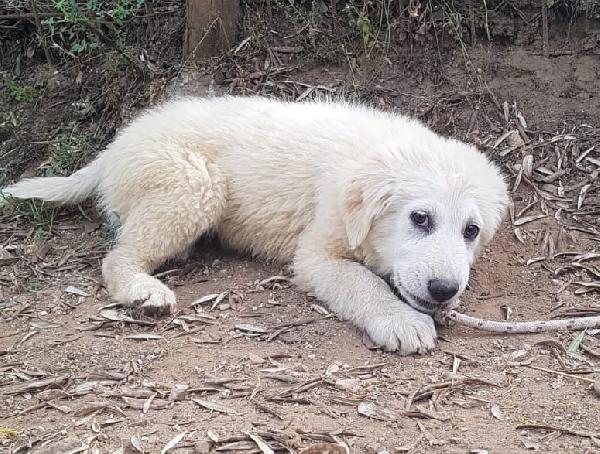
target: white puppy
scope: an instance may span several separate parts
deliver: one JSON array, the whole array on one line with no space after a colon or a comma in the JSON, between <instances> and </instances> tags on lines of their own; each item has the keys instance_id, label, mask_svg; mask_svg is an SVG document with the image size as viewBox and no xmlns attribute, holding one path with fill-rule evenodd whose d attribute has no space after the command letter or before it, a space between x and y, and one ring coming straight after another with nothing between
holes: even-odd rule
<instances>
[{"instance_id":1,"label":"white puppy","mask_svg":"<svg viewBox=\"0 0 600 454\"><path fill-rule=\"evenodd\" d=\"M25 180L4 189L4 195L76 204L96 193L106 214L116 214L121 222L117 245L103 261L103 274L109 293L117 300L129 305L141 304L148 312L168 312L176 303L174 292L149 274L164 261L186 251L200 235L213 230L224 243L239 250L293 264L297 284L326 303L333 312L366 331L375 343L405 355L434 349L436 333L431 314L439 305L454 304L467 285L470 267L479 248L493 237L508 201L505 183L497 168L472 146L439 136L412 119L363 107L332 102L288 103L265 99L229 97L179 100L148 111L130 124L91 164L68 177L37 178Z\"/></svg>"}]
</instances>

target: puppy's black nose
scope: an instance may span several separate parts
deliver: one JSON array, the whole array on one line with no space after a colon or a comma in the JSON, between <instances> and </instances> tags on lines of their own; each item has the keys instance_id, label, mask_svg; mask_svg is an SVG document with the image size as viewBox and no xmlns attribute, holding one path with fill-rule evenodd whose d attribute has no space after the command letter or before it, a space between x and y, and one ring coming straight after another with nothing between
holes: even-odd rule
<instances>
[{"instance_id":1,"label":"puppy's black nose","mask_svg":"<svg viewBox=\"0 0 600 454\"><path fill-rule=\"evenodd\" d=\"M434 279L429 281L428 285L428 289L431 296L434 300L440 303L446 302L457 294L459 287L457 283L450 281L438 279Z\"/></svg>"}]
</instances>

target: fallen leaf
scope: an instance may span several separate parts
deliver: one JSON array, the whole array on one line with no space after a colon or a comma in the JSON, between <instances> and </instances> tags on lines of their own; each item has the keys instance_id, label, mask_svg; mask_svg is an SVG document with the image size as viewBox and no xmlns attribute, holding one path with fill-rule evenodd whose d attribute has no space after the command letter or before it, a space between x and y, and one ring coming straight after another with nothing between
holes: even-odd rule
<instances>
[{"instance_id":1,"label":"fallen leaf","mask_svg":"<svg viewBox=\"0 0 600 454\"><path fill-rule=\"evenodd\" d=\"M310 307L316 312L320 314L321 315L330 315L330 313L327 309L320 305L316 304L312 304Z\"/></svg>"},{"instance_id":2,"label":"fallen leaf","mask_svg":"<svg viewBox=\"0 0 600 454\"><path fill-rule=\"evenodd\" d=\"M142 453L144 453L144 451L141 446L141 440L136 435L132 435L130 439L131 444L136 451Z\"/></svg>"},{"instance_id":3,"label":"fallen leaf","mask_svg":"<svg viewBox=\"0 0 600 454\"><path fill-rule=\"evenodd\" d=\"M121 396L121 399L131 408L139 410L143 410L144 406L148 399L142 399L130 398L125 396ZM153 399L150 405L149 409L159 410L163 409L168 408L170 403L168 401L160 399Z\"/></svg>"},{"instance_id":4,"label":"fallen leaf","mask_svg":"<svg viewBox=\"0 0 600 454\"><path fill-rule=\"evenodd\" d=\"M191 302L190 306L195 306L207 303L212 301L216 299L219 295L220 294L210 294L195 300L192 304Z\"/></svg>"},{"instance_id":5,"label":"fallen leaf","mask_svg":"<svg viewBox=\"0 0 600 454\"><path fill-rule=\"evenodd\" d=\"M187 432L182 432L169 441L163 448L161 451L161 454L164 454L175 447L185 436Z\"/></svg>"},{"instance_id":6,"label":"fallen leaf","mask_svg":"<svg viewBox=\"0 0 600 454\"><path fill-rule=\"evenodd\" d=\"M61 375L59 376L51 377L39 380L34 380L8 388L9 389L2 392L5 394L22 394L26 392L29 392L48 387L60 387L64 385L68 382L69 377L66 375Z\"/></svg>"},{"instance_id":7,"label":"fallen leaf","mask_svg":"<svg viewBox=\"0 0 600 454\"><path fill-rule=\"evenodd\" d=\"M238 415L234 410L227 407L218 403L202 399L192 399L193 402L206 409L229 415Z\"/></svg>"},{"instance_id":8,"label":"fallen leaf","mask_svg":"<svg viewBox=\"0 0 600 454\"><path fill-rule=\"evenodd\" d=\"M226 443L216 448L215 452L243 452L254 451L256 446L252 441L238 441L236 442Z\"/></svg>"},{"instance_id":9,"label":"fallen leaf","mask_svg":"<svg viewBox=\"0 0 600 454\"><path fill-rule=\"evenodd\" d=\"M35 329L51 329L60 327L61 325L44 321L34 321L30 323L30 326Z\"/></svg>"},{"instance_id":10,"label":"fallen leaf","mask_svg":"<svg viewBox=\"0 0 600 454\"><path fill-rule=\"evenodd\" d=\"M142 411L143 414L147 414L153 401L157 395L157 393L154 393L150 396L149 396L143 406Z\"/></svg>"},{"instance_id":11,"label":"fallen leaf","mask_svg":"<svg viewBox=\"0 0 600 454\"><path fill-rule=\"evenodd\" d=\"M290 282L290 278L285 276L281 276L274 276L261 280L257 285L257 289L263 290L266 288L279 289L283 286L280 285L285 282Z\"/></svg>"},{"instance_id":12,"label":"fallen leaf","mask_svg":"<svg viewBox=\"0 0 600 454\"><path fill-rule=\"evenodd\" d=\"M194 322L200 322L209 324L210 323L216 322L217 318L213 316L208 314L202 313L197 313L193 315L182 315L178 317L174 320L182 320L189 323Z\"/></svg>"},{"instance_id":13,"label":"fallen leaf","mask_svg":"<svg viewBox=\"0 0 600 454\"><path fill-rule=\"evenodd\" d=\"M499 420L502 421L504 420L504 416L500 408L497 404L493 404L491 407L491 412L494 417Z\"/></svg>"},{"instance_id":14,"label":"fallen leaf","mask_svg":"<svg viewBox=\"0 0 600 454\"><path fill-rule=\"evenodd\" d=\"M163 339L165 338L161 335L154 333L141 333L137 334L134 334L125 336L124 339L137 340L158 340Z\"/></svg>"},{"instance_id":15,"label":"fallen leaf","mask_svg":"<svg viewBox=\"0 0 600 454\"><path fill-rule=\"evenodd\" d=\"M269 332L270 331L266 329L258 326L247 324L237 324L236 326L235 324L235 329L246 332L251 333L260 334L264 334Z\"/></svg>"},{"instance_id":16,"label":"fallen leaf","mask_svg":"<svg viewBox=\"0 0 600 454\"><path fill-rule=\"evenodd\" d=\"M364 401L358 404L358 413L364 416L374 419L385 421L397 420L399 418L399 414L392 410L379 406L373 402Z\"/></svg>"},{"instance_id":17,"label":"fallen leaf","mask_svg":"<svg viewBox=\"0 0 600 454\"><path fill-rule=\"evenodd\" d=\"M90 294L76 287L72 286L69 286L65 288L64 292L67 293L85 297L89 297L91 295Z\"/></svg>"},{"instance_id":18,"label":"fallen leaf","mask_svg":"<svg viewBox=\"0 0 600 454\"><path fill-rule=\"evenodd\" d=\"M274 454L274 452L266 442L258 435L254 434L250 432L245 432L247 436L251 438L256 444L263 454Z\"/></svg>"},{"instance_id":19,"label":"fallen leaf","mask_svg":"<svg viewBox=\"0 0 600 454\"><path fill-rule=\"evenodd\" d=\"M546 215L544 214L539 214L535 215L525 216L514 220L513 225L515 227L523 225L527 223L535 221L546 217Z\"/></svg>"},{"instance_id":20,"label":"fallen leaf","mask_svg":"<svg viewBox=\"0 0 600 454\"><path fill-rule=\"evenodd\" d=\"M523 158L522 164L523 174L529 179L531 179L533 172L533 167L534 159L533 155L529 154Z\"/></svg>"}]
</instances>

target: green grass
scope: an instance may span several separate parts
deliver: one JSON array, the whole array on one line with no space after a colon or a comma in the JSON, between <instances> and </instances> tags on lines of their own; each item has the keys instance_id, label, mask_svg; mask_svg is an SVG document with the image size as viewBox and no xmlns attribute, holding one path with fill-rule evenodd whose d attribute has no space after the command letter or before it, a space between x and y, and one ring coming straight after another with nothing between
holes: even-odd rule
<instances>
[{"instance_id":1,"label":"green grass","mask_svg":"<svg viewBox=\"0 0 600 454\"><path fill-rule=\"evenodd\" d=\"M52 150L49 158L41 167L44 176L67 176L76 170L77 165L80 161L83 153L83 149L87 146L89 138L84 134L75 132L68 135L62 134L56 137L52 142Z\"/></svg>"},{"instance_id":2,"label":"green grass","mask_svg":"<svg viewBox=\"0 0 600 454\"><path fill-rule=\"evenodd\" d=\"M109 47L116 47L123 50L125 46L129 20L139 13L146 0L88 0L84 3L71 0L52 0L52 8L59 13L60 17L51 17L42 21L42 25L44 29L43 36L39 38L40 43L51 43L51 47L68 57L73 58Z\"/></svg>"},{"instance_id":3,"label":"green grass","mask_svg":"<svg viewBox=\"0 0 600 454\"><path fill-rule=\"evenodd\" d=\"M9 198L3 205L0 205L0 222L18 221L23 220L28 224L34 227L36 231L47 232L51 232L54 226L55 220L57 213L57 207L51 204L38 200L21 200Z\"/></svg>"},{"instance_id":4,"label":"green grass","mask_svg":"<svg viewBox=\"0 0 600 454\"><path fill-rule=\"evenodd\" d=\"M72 133L68 135L64 134L58 136L52 141L50 157L40 167L41 176L68 176L77 168L81 161L83 148L88 145L88 138L85 134L77 133ZM56 204L48 203L38 200L26 200L10 199L0 207L0 221L22 220L33 226L37 230L45 232L52 232L59 208Z\"/></svg>"}]
</instances>

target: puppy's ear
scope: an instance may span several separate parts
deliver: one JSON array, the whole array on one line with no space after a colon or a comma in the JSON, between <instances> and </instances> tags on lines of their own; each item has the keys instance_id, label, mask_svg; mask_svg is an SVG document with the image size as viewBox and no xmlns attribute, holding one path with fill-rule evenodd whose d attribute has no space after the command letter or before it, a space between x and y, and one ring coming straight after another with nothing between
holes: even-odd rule
<instances>
[{"instance_id":1,"label":"puppy's ear","mask_svg":"<svg viewBox=\"0 0 600 454\"><path fill-rule=\"evenodd\" d=\"M487 175L483 175L484 179L480 186L476 198L481 213L484 220L481 236L480 247L485 245L491 240L507 213L512 202L508 191L508 187L505 179L495 164L489 164L489 168L492 169L492 173Z\"/></svg>"},{"instance_id":2,"label":"puppy's ear","mask_svg":"<svg viewBox=\"0 0 600 454\"><path fill-rule=\"evenodd\" d=\"M373 173L360 175L354 178L347 187L343 197L342 213L349 244L351 250L355 249L363 243L367 236L371 228L373 221L385 211L389 205L391 201L393 193L393 181L382 173Z\"/></svg>"}]
</instances>

